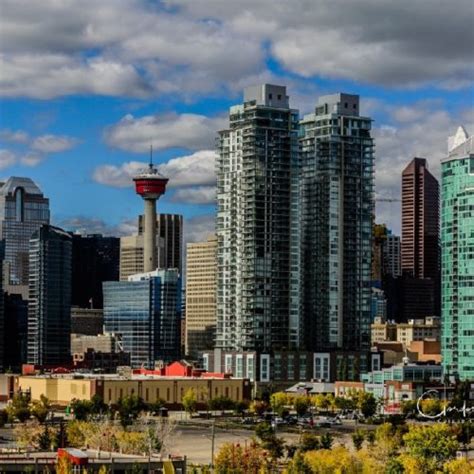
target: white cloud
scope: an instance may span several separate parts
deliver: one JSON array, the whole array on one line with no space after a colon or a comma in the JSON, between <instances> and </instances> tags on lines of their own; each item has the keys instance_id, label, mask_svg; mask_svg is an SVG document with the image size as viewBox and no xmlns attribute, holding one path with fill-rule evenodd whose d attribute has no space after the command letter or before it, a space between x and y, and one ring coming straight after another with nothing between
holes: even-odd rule
<instances>
[{"instance_id":1,"label":"white cloud","mask_svg":"<svg viewBox=\"0 0 474 474\"><path fill-rule=\"evenodd\" d=\"M194 204L210 204L215 203L216 199L216 190L215 186L199 186L197 187L191 187L178 189L173 195L171 199L172 202L178 202Z\"/></svg>"},{"instance_id":2,"label":"white cloud","mask_svg":"<svg viewBox=\"0 0 474 474\"><path fill-rule=\"evenodd\" d=\"M450 2L439 2L434 9L424 1L361 0L350 2L346 0L293 0L218 2L211 0L167 0L164 5L144 0L80 0L45 0L25 3L17 0L3 0L0 22L1 67L0 94L10 97L22 96L48 98L71 94L91 94L136 97L171 94L193 99L200 94L219 94L233 90L266 74L268 60L277 60L288 72L305 77L316 76L355 80L382 85L408 87L429 83L450 89L472 85L474 32L471 17L472 5L470 0L457 0L455 8Z\"/></svg>"},{"instance_id":3,"label":"white cloud","mask_svg":"<svg viewBox=\"0 0 474 474\"><path fill-rule=\"evenodd\" d=\"M146 152L152 143L154 149L163 149L176 147L185 148L193 150L211 147L216 136L216 131L224 127L226 120L220 117L210 118L203 115L193 114L174 114L145 116L137 119L129 113L116 124L106 129L104 136L105 140L109 145L123 150L141 153Z\"/></svg>"},{"instance_id":4,"label":"white cloud","mask_svg":"<svg viewBox=\"0 0 474 474\"><path fill-rule=\"evenodd\" d=\"M118 237L133 234L137 232L137 219L125 219L117 224L110 224L99 218L83 216L79 215L80 216L72 216L61 219L54 224L68 231L69 231L81 234L102 234L108 236L116 236Z\"/></svg>"},{"instance_id":5,"label":"white cloud","mask_svg":"<svg viewBox=\"0 0 474 474\"><path fill-rule=\"evenodd\" d=\"M15 164L17 159L15 154L12 152L8 150L4 149L0 149L0 170L2 170L12 166Z\"/></svg>"},{"instance_id":6,"label":"white cloud","mask_svg":"<svg viewBox=\"0 0 474 474\"><path fill-rule=\"evenodd\" d=\"M215 157L215 152L210 150L202 150L189 155L171 159L168 162L157 165L158 171L169 179L168 188L192 186L209 185L215 184L215 173L214 169ZM130 161L119 166L111 165L101 165L96 168L93 173L93 179L98 183L114 187L127 187L133 184L132 180L137 172L147 167L145 163L134 161Z\"/></svg>"},{"instance_id":7,"label":"white cloud","mask_svg":"<svg viewBox=\"0 0 474 474\"><path fill-rule=\"evenodd\" d=\"M39 151L45 153L56 153L68 150L72 148L76 145L78 141L74 138L66 136L61 136L49 134L35 138L31 146L32 150Z\"/></svg>"},{"instance_id":8,"label":"white cloud","mask_svg":"<svg viewBox=\"0 0 474 474\"><path fill-rule=\"evenodd\" d=\"M29 151L24 155L20 157L20 160L21 164L26 165L24 166L34 167L38 165L46 159L45 155L43 155L34 151Z\"/></svg>"},{"instance_id":9,"label":"white cloud","mask_svg":"<svg viewBox=\"0 0 474 474\"><path fill-rule=\"evenodd\" d=\"M193 242L199 242L204 241L211 235L215 233L215 218L214 214L205 214L207 215L196 216L191 218L185 219L184 224L184 240L185 244Z\"/></svg>"},{"instance_id":10,"label":"white cloud","mask_svg":"<svg viewBox=\"0 0 474 474\"><path fill-rule=\"evenodd\" d=\"M29 139L27 132L20 130L12 131L14 130L7 129L3 129L1 130L0 131L0 140L13 143L27 143Z\"/></svg>"}]
</instances>

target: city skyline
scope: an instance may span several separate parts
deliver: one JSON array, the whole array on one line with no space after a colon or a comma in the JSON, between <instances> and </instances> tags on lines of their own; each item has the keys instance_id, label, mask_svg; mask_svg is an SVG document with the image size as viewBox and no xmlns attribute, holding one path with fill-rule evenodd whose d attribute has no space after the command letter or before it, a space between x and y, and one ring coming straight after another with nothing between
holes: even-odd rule
<instances>
[{"instance_id":1,"label":"city skyline","mask_svg":"<svg viewBox=\"0 0 474 474\"><path fill-rule=\"evenodd\" d=\"M300 109L300 116L313 110L318 97L328 93L343 92L361 95L361 113L374 118L373 133L376 144L376 193L387 198L399 195L399 172L415 156L427 157L430 170L439 179L440 159L447 154L446 138L462 123L470 133L473 129L470 65L472 33L463 9L443 5L430 13L430 28L420 29L427 13L422 4L410 5L410 15L402 15L404 8L393 10L387 2L359 2L344 7L348 14L342 18L322 3L312 11L301 15L304 2L295 2L290 15L283 2L275 2L271 12L258 3L239 10L231 5L215 9L210 1L191 6L172 0L151 5L144 1L105 2L76 14L74 4L43 2L26 10L10 1L2 5L1 26L4 77L0 80L0 177L30 176L51 200L52 223L71 230L126 235L135 230L141 203L133 197L129 176L146 162L150 143L155 147L155 162L174 185L160 203L161 212L184 214L186 241L203 240L214 228L214 142L217 130L222 129L229 106L241 102L241 90L246 86L265 82L286 85L294 108ZM378 219L400 234L399 204L378 202ZM363 29L369 18L375 23L388 16L392 19L385 29ZM347 42L357 45L358 53L345 54ZM123 15L127 17L120 32L115 26ZM33 22L33 18L50 18L54 20ZM444 61L435 61L442 50ZM432 64L428 69L417 64Z\"/></svg>"}]
</instances>

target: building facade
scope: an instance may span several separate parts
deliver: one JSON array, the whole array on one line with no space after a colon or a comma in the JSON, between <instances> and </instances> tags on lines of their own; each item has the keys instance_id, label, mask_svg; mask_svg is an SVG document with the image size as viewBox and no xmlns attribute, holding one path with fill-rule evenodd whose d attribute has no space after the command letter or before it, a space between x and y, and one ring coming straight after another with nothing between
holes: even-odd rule
<instances>
[{"instance_id":1,"label":"building facade","mask_svg":"<svg viewBox=\"0 0 474 474\"><path fill-rule=\"evenodd\" d=\"M28 285L29 241L34 232L38 230L41 225L48 224L50 219L49 202L37 185L30 178L16 177L10 177L0 188L0 239L5 241L5 261L7 278L4 284L21 285Z\"/></svg>"},{"instance_id":2,"label":"building facade","mask_svg":"<svg viewBox=\"0 0 474 474\"><path fill-rule=\"evenodd\" d=\"M387 232L386 239L383 251L384 252L385 268L385 273L395 278L400 276L402 274L401 269L401 245L400 236L393 234L388 228Z\"/></svg>"},{"instance_id":3,"label":"building facade","mask_svg":"<svg viewBox=\"0 0 474 474\"><path fill-rule=\"evenodd\" d=\"M218 278L216 346L222 349L244 351L253 350L266 351L298 345L300 335L299 320L290 319L291 249L290 239L292 216L292 175L296 169L298 157L297 138L298 112L289 108L289 99L283 86L265 84L246 88L244 92L244 103L230 108L229 128L219 133L216 168L217 174L217 211L216 230L218 241Z\"/></svg>"},{"instance_id":4,"label":"building facade","mask_svg":"<svg viewBox=\"0 0 474 474\"><path fill-rule=\"evenodd\" d=\"M28 335L28 363L43 365L58 365L70 362L71 304L71 280L72 243L70 235L59 228L43 224L32 236L30 242L29 267Z\"/></svg>"},{"instance_id":5,"label":"building facade","mask_svg":"<svg viewBox=\"0 0 474 474\"><path fill-rule=\"evenodd\" d=\"M72 307L71 310L71 333L94 336L103 333L104 318L103 313L103 309L96 309Z\"/></svg>"},{"instance_id":6,"label":"building facade","mask_svg":"<svg viewBox=\"0 0 474 474\"><path fill-rule=\"evenodd\" d=\"M72 296L71 305L83 308L103 308L102 282L106 281L119 281L119 269L120 239L115 237L105 237L99 234L85 235L72 234Z\"/></svg>"},{"instance_id":7,"label":"building facade","mask_svg":"<svg viewBox=\"0 0 474 474\"><path fill-rule=\"evenodd\" d=\"M345 359L341 354L338 364L357 364L362 371L369 369L368 354L370 347L371 297L371 268L374 168L373 140L370 135L371 118L359 116L359 96L344 94L336 94L319 98L314 114L306 115L300 123L300 140L302 176L301 210L303 266L302 283L303 287L302 306L306 349L324 353L335 351L355 351L361 353L361 359ZM348 372L359 372L354 368Z\"/></svg>"},{"instance_id":8,"label":"building facade","mask_svg":"<svg viewBox=\"0 0 474 474\"><path fill-rule=\"evenodd\" d=\"M455 136L450 139L449 156L442 161L442 215L441 224L442 262L442 356L444 372L448 375L454 375L465 380L474 380L474 362L473 358L474 348L474 145L473 140L461 126Z\"/></svg>"},{"instance_id":9,"label":"building facade","mask_svg":"<svg viewBox=\"0 0 474 474\"><path fill-rule=\"evenodd\" d=\"M180 356L181 282L177 269L172 270L159 270L145 274L136 274L126 282L104 282L104 328L106 332L120 334L122 339L123 351L131 353L131 363L133 367L143 366L154 369L156 362L177 360Z\"/></svg>"},{"instance_id":10,"label":"building facade","mask_svg":"<svg viewBox=\"0 0 474 474\"><path fill-rule=\"evenodd\" d=\"M187 246L186 259L186 316L185 325L186 329L185 346L185 354L196 358L200 351L208 350L214 347L216 321L217 270L217 240L216 236L210 236L206 242L189 243Z\"/></svg>"}]
</instances>

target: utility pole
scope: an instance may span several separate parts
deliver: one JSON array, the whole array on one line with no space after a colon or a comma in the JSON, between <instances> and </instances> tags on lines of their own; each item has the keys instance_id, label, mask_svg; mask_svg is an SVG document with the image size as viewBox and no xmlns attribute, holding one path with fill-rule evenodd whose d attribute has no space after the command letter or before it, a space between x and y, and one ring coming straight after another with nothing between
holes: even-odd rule
<instances>
[{"instance_id":1,"label":"utility pole","mask_svg":"<svg viewBox=\"0 0 474 474\"><path fill-rule=\"evenodd\" d=\"M211 472L214 472L214 459L215 439L215 418L212 423L211 440Z\"/></svg>"}]
</instances>

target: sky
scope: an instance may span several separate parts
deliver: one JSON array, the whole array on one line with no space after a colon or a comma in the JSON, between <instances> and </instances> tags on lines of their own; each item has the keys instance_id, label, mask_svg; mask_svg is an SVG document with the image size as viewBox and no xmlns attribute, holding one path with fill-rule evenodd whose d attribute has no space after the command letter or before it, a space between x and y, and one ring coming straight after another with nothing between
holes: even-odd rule
<instances>
[{"instance_id":1,"label":"sky","mask_svg":"<svg viewBox=\"0 0 474 474\"><path fill-rule=\"evenodd\" d=\"M447 139L462 123L470 134L474 131L474 3L470 0L258 0L0 0L0 179L14 175L31 177L50 199L53 223L69 230L124 235L136 232L136 218L144 206L132 187L131 176L148 161L150 143L158 169L170 179L167 192L158 202L158 211L184 214L186 241L202 240L214 230L215 186L214 164L216 131L226 127L229 106L241 102L243 87L264 82L287 86L291 107L299 109L301 115L312 112L319 95L338 92L360 94L362 113L374 119L376 198L400 198L400 172L414 156L427 157L432 174L439 177L440 159L447 154ZM400 203L396 202L376 204L377 222L386 222L397 234L400 228Z\"/></svg>"}]
</instances>

